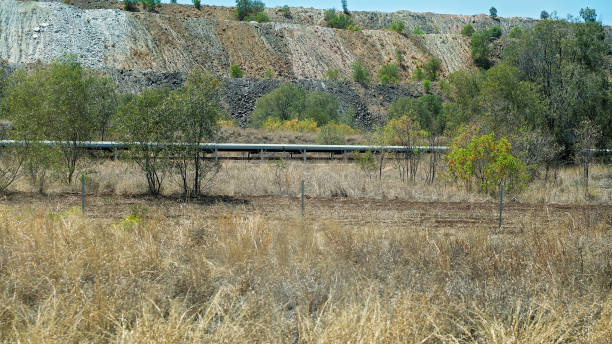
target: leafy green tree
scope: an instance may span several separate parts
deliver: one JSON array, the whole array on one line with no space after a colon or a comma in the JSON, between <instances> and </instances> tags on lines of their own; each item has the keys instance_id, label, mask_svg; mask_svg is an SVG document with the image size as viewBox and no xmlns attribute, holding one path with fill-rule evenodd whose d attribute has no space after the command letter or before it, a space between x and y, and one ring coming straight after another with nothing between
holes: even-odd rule
<instances>
[{"instance_id":1,"label":"leafy green tree","mask_svg":"<svg viewBox=\"0 0 612 344\"><path fill-rule=\"evenodd\" d=\"M201 1L199 0L192 0L193 4L196 9L200 9L201 7Z\"/></svg>"},{"instance_id":2,"label":"leafy green tree","mask_svg":"<svg viewBox=\"0 0 612 344\"><path fill-rule=\"evenodd\" d=\"M516 26L512 28L507 36L513 39L518 39L520 38L522 34L522 30L520 27Z\"/></svg>"},{"instance_id":3,"label":"leafy green tree","mask_svg":"<svg viewBox=\"0 0 612 344\"><path fill-rule=\"evenodd\" d=\"M134 97L126 104L121 107L118 113L116 123L116 129L123 141L131 142L128 152L129 157L138 165L144 174L147 181L148 191L151 195L159 195L164 180L172 166L170 159L169 149L163 145L171 142L174 129L170 112L165 111L164 106L170 92L167 88L144 89L140 94Z\"/></svg>"},{"instance_id":4,"label":"leafy green tree","mask_svg":"<svg viewBox=\"0 0 612 344\"><path fill-rule=\"evenodd\" d=\"M492 40L500 38L502 34L501 28L498 26L493 26L488 29L489 36Z\"/></svg>"},{"instance_id":5,"label":"leafy green tree","mask_svg":"<svg viewBox=\"0 0 612 344\"><path fill-rule=\"evenodd\" d=\"M285 83L276 89L258 99L255 104L255 108L249 121L250 125L254 127L260 127L263 122L269 117L276 117L282 121L299 118L300 114L304 111L305 106L306 92L301 88L289 83Z\"/></svg>"},{"instance_id":6,"label":"leafy green tree","mask_svg":"<svg viewBox=\"0 0 612 344\"><path fill-rule=\"evenodd\" d=\"M400 34L402 34L404 29L405 29L405 24L403 21L399 20L393 20L389 28L391 30L396 32Z\"/></svg>"},{"instance_id":7,"label":"leafy green tree","mask_svg":"<svg viewBox=\"0 0 612 344\"><path fill-rule=\"evenodd\" d=\"M424 80L423 83L423 90L425 94L426 94L430 93L432 86L432 84L430 80Z\"/></svg>"},{"instance_id":8,"label":"leafy green tree","mask_svg":"<svg viewBox=\"0 0 612 344\"><path fill-rule=\"evenodd\" d=\"M471 37L475 30L471 24L468 24L464 26L461 31L461 34L468 37Z\"/></svg>"},{"instance_id":9,"label":"leafy green tree","mask_svg":"<svg viewBox=\"0 0 612 344\"><path fill-rule=\"evenodd\" d=\"M124 8L127 11L132 11L136 9L136 5L138 0L123 0Z\"/></svg>"},{"instance_id":10,"label":"leafy green tree","mask_svg":"<svg viewBox=\"0 0 612 344\"><path fill-rule=\"evenodd\" d=\"M282 15L286 18L290 18L292 17L290 9L288 5L284 5L281 9L281 11Z\"/></svg>"},{"instance_id":11,"label":"leafy green tree","mask_svg":"<svg viewBox=\"0 0 612 344\"><path fill-rule=\"evenodd\" d=\"M579 13L580 17L586 22L595 22L597 18L596 10L588 7L581 9Z\"/></svg>"},{"instance_id":12,"label":"leafy green tree","mask_svg":"<svg viewBox=\"0 0 612 344\"><path fill-rule=\"evenodd\" d=\"M392 83L395 84L399 84L400 81L399 76L399 70L397 65L393 64L390 64L386 65L382 65L378 71L378 79L379 77L381 83L384 84L388 84Z\"/></svg>"},{"instance_id":13,"label":"leafy green tree","mask_svg":"<svg viewBox=\"0 0 612 344\"><path fill-rule=\"evenodd\" d=\"M471 52L472 59L473 59L475 64L480 67L485 69L489 68L491 64L490 57L491 50L490 43L490 36L488 30L478 30L472 34L470 42Z\"/></svg>"},{"instance_id":14,"label":"leafy green tree","mask_svg":"<svg viewBox=\"0 0 612 344\"><path fill-rule=\"evenodd\" d=\"M497 18L497 9L495 7L491 7L489 10L489 13L490 17L495 18Z\"/></svg>"},{"instance_id":15,"label":"leafy green tree","mask_svg":"<svg viewBox=\"0 0 612 344\"><path fill-rule=\"evenodd\" d=\"M545 10L542 10L540 14L540 19L545 20L550 18L550 14Z\"/></svg>"},{"instance_id":16,"label":"leafy green tree","mask_svg":"<svg viewBox=\"0 0 612 344\"><path fill-rule=\"evenodd\" d=\"M235 16L240 20L244 20L248 17L264 11L265 6L263 2L256 0L236 0Z\"/></svg>"},{"instance_id":17,"label":"leafy green tree","mask_svg":"<svg viewBox=\"0 0 612 344\"><path fill-rule=\"evenodd\" d=\"M233 78L242 78L243 74L243 72L240 66L235 64L231 64L233 65L230 65L230 77Z\"/></svg>"},{"instance_id":18,"label":"leafy green tree","mask_svg":"<svg viewBox=\"0 0 612 344\"><path fill-rule=\"evenodd\" d=\"M324 19L329 27L340 29L348 29L349 27L353 27L353 20L349 15L341 13L342 14L337 14L335 9L330 9L325 11L324 15Z\"/></svg>"},{"instance_id":19,"label":"leafy green tree","mask_svg":"<svg viewBox=\"0 0 612 344\"><path fill-rule=\"evenodd\" d=\"M363 67L362 63L360 61L356 61L351 64L353 81L361 83L369 83L370 81L370 73L367 69Z\"/></svg>"},{"instance_id":20,"label":"leafy green tree","mask_svg":"<svg viewBox=\"0 0 612 344\"><path fill-rule=\"evenodd\" d=\"M255 21L259 23L269 22L270 20L268 16L265 12L261 11L256 13L251 14L244 18L244 21Z\"/></svg>"},{"instance_id":21,"label":"leafy green tree","mask_svg":"<svg viewBox=\"0 0 612 344\"><path fill-rule=\"evenodd\" d=\"M349 15L349 11L348 7L347 0L341 0L341 2L344 14Z\"/></svg>"},{"instance_id":22,"label":"leafy green tree","mask_svg":"<svg viewBox=\"0 0 612 344\"><path fill-rule=\"evenodd\" d=\"M139 0L142 4L144 9L150 11L154 10L156 6L160 5L161 1L162 0Z\"/></svg>"},{"instance_id":23,"label":"leafy green tree","mask_svg":"<svg viewBox=\"0 0 612 344\"><path fill-rule=\"evenodd\" d=\"M426 74L426 78L433 81L437 80L438 73L441 69L441 62L438 58L434 57L433 57L428 60L428 61L423 67Z\"/></svg>"},{"instance_id":24,"label":"leafy green tree","mask_svg":"<svg viewBox=\"0 0 612 344\"><path fill-rule=\"evenodd\" d=\"M220 80L200 70L195 70L188 77L183 88L172 91L164 108L171 118L171 125L174 130L173 141L183 144L173 151L176 161L176 166L179 172L185 197L198 198L202 193L203 189L212 182L220 167L218 161L202 159L200 144L215 141L217 137L219 128L217 122L222 116L221 94L223 86Z\"/></svg>"},{"instance_id":25,"label":"leafy green tree","mask_svg":"<svg viewBox=\"0 0 612 344\"><path fill-rule=\"evenodd\" d=\"M114 113L117 105L113 83L83 69L74 57L69 56L53 62L50 66L35 71L29 74L23 71L16 73L6 91L5 104L4 108L18 130L14 133L25 140L37 141L44 139L64 142L60 147L67 182L71 183L79 163L86 152L78 146L78 142L99 139L108 126L108 115ZM31 94L33 88L36 94Z\"/></svg>"},{"instance_id":26,"label":"leafy green tree","mask_svg":"<svg viewBox=\"0 0 612 344\"><path fill-rule=\"evenodd\" d=\"M299 119L312 119L319 125L324 125L331 121L337 120L340 106L338 100L332 95L328 93L319 91L315 91L308 94L305 99L305 107L303 113Z\"/></svg>"},{"instance_id":27,"label":"leafy green tree","mask_svg":"<svg viewBox=\"0 0 612 344\"><path fill-rule=\"evenodd\" d=\"M448 157L449 175L456 181L464 181L469 191L472 181L476 181L481 192L487 193L497 189L503 184L508 192L515 192L523 189L529 177L525 172L527 167L517 158L511 154L512 147L506 138L496 139L494 133L487 135L479 136L474 136L471 141L466 147L457 145L452 146Z\"/></svg>"}]
</instances>

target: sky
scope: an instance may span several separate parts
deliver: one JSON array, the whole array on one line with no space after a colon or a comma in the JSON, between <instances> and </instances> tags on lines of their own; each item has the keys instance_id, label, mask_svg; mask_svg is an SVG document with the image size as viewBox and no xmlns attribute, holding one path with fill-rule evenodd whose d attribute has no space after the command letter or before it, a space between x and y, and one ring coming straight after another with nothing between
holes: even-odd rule
<instances>
[{"instance_id":1,"label":"sky","mask_svg":"<svg viewBox=\"0 0 612 344\"><path fill-rule=\"evenodd\" d=\"M504 1L484 0L460 1L456 0L420 1L413 2L394 0L375 1L369 0L348 0L348 6L350 10L360 10L392 12L399 10L407 10L415 12L430 12L446 14L463 14L468 15L488 12L491 6L496 7L499 16L506 17L518 16L523 17L538 18L543 9L549 12L556 11L559 18L565 18L569 14L577 16L581 8L587 7L596 9L600 21L605 25L612 25L612 0L575 1L559 0L555 1L551 0L537 1L522 0ZM334 8L341 8L341 0L328 1L300 0L263 0L267 7L274 7L286 5L293 7L312 7L321 9ZM235 0L202 0L202 4L212 5L231 6L235 5ZM192 4L191 0L178 0L179 3ZM163 0L164 4L170 0Z\"/></svg>"}]
</instances>

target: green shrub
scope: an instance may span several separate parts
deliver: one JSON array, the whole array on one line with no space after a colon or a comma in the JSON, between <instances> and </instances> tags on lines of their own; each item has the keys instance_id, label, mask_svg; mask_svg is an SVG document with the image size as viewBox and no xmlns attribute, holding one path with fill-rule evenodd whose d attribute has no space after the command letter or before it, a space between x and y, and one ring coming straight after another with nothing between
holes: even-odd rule
<instances>
[{"instance_id":1,"label":"green shrub","mask_svg":"<svg viewBox=\"0 0 612 344\"><path fill-rule=\"evenodd\" d=\"M325 11L324 15L324 19L329 27L340 29L346 29L350 26L354 31L356 27L353 24L352 18L348 15L341 13L342 14L337 14L335 9L330 9Z\"/></svg>"},{"instance_id":2,"label":"green shrub","mask_svg":"<svg viewBox=\"0 0 612 344\"><path fill-rule=\"evenodd\" d=\"M305 101L305 107L301 118L310 119L314 120L319 125L324 125L333 120L336 120L338 116L340 106L336 97L326 92L319 91L315 91L307 94Z\"/></svg>"},{"instance_id":3,"label":"green shrub","mask_svg":"<svg viewBox=\"0 0 612 344\"><path fill-rule=\"evenodd\" d=\"M392 24L390 25L389 29L396 32L400 34L402 34L404 29L405 29L405 24L403 21L399 20L393 20Z\"/></svg>"},{"instance_id":4,"label":"green shrub","mask_svg":"<svg viewBox=\"0 0 612 344\"><path fill-rule=\"evenodd\" d=\"M246 17L255 18L256 14L264 11L265 6L263 2L256 0L236 0L236 8L234 13L237 18L242 21L248 18ZM254 19L249 19L252 20Z\"/></svg>"},{"instance_id":5,"label":"green shrub","mask_svg":"<svg viewBox=\"0 0 612 344\"><path fill-rule=\"evenodd\" d=\"M235 64L232 64L230 67L230 77L235 78L242 78L243 74L243 72L240 66Z\"/></svg>"},{"instance_id":6,"label":"green shrub","mask_svg":"<svg viewBox=\"0 0 612 344\"><path fill-rule=\"evenodd\" d=\"M329 69L324 75L323 77L328 80L331 81L339 81L341 77L340 75L340 71L337 69Z\"/></svg>"},{"instance_id":7,"label":"green shrub","mask_svg":"<svg viewBox=\"0 0 612 344\"><path fill-rule=\"evenodd\" d=\"M157 6L161 3L161 0L140 0L140 1L142 4L144 9L150 11L151 11Z\"/></svg>"},{"instance_id":8,"label":"green shrub","mask_svg":"<svg viewBox=\"0 0 612 344\"><path fill-rule=\"evenodd\" d=\"M497 9L495 7L491 7L489 11L490 15L490 17L495 18L497 18Z\"/></svg>"},{"instance_id":9,"label":"green shrub","mask_svg":"<svg viewBox=\"0 0 612 344\"><path fill-rule=\"evenodd\" d=\"M282 15L287 18L291 18L292 17L291 14L290 9L288 5L284 5L280 10Z\"/></svg>"},{"instance_id":10,"label":"green shrub","mask_svg":"<svg viewBox=\"0 0 612 344\"><path fill-rule=\"evenodd\" d=\"M201 7L201 1L199 0L192 0L192 2L193 4L196 9L200 9Z\"/></svg>"},{"instance_id":11,"label":"green shrub","mask_svg":"<svg viewBox=\"0 0 612 344\"><path fill-rule=\"evenodd\" d=\"M522 29L520 27L516 26L512 28L507 36L513 39L517 39L521 37L522 33Z\"/></svg>"},{"instance_id":12,"label":"green shrub","mask_svg":"<svg viewBox=\"0 0 612 344\"><path fill-rule=\"evenodd\" d=\"M353 81L361 83L369 83L370 81L370 74L368 70L364 68L360 61L356 61L351 64Z\"/></svg>"},{"instance_id":13,"label":"green shrub","mask_svg":"<svg viewBox=\"0 0 612 344\"><path fill-rule=\"evenodd\" d=\"M477 30L472 36L470 41L471 53L473 59L475 64L480 67L485 68L489 68L491 64L489 57L491 52L490 43L490 35L488 30Z\"/></svg>"},{"instance_id":14,"label":"green shrub","mask_svg":"<svg viewBox=\"0 0 612 344\"><path fill-rule=\"evenodd\" d=\"M418 26L417 26L413 28L412 33L416 35L421 35L425 34L425 32L421 30Z\"/></svg>"},{"instance_id":15,"label":"green shrub","mask_svg":"<svg viewBox=\"0 0 612 344\"><path fill-rule=\"evenodd\" d=\"M426 93L430 93L431 89L431 81L429 80L425 80L423 83L424 92Z\"/></svg>"},{"instance_id":16,"label":"green shrub","mask_svg":"<svg viewBox=\"0 0 612 344\"><path fill-rule=\"evenodd\" d=\"M321 128L315 140L317 144L332 145L342 145L346 144L345 135L340 127L335 123L329 123Z\"/></svg>"},{"instance_id":17,"label":"green shrub","mask_svg":"<svg viewBox=\"0 0 612 344\"><path fill-rule=\"evenodd\" d=\"M413 75L413 80L418 81L422 81L425 77L425 75L422 69L423 68L416 68Z\"/></svg>"},{"instance_id":18,"label":"green shrub","mask_svg":"<svg viewBox=\"0 0 612 344\"><path fill-rule=\"evenodd\" d=\"M471 36L474 32L475 31L472 25L470 24L466 24L461 31L461 34L465 36L471 37Z\"/></svg>"},{"instance_id":19,"label":"green shrub","mask_svg":"<svg viewBox=\"0 0 612 344\"><path fill-rule=\"evenodd\" d=\"M478 137L474 136L469 144L465 147L453 145L448 156L448 165L450 177L457 181L464 182L469 190L472 181L478 183L479 190L486 193L496 190L499 186L503 184L509 193L519 191L524 188L529 177L526 171L526 167L520 160L511 154L512 147L505 137L498 140L495 139L495 133Z\"/></svg>"},{"instance_id":20,"label":"green shrub","mask_svg":"<svg viewBox=\"0 0 612 344\"><path fill-rule=\"evenodd\" d=\"M404 56L404 51L398 48L395 52L396 58L398 64L401 65L404 61L403 54Z\"/></svg>"},{"instance_id":21,"label":"green shrub","mask_svg":"<svg viewBox=\"0 0 612 344\"><path fill-rule=\"evenodd\" d=\"M269 79L271 79L273 76L273 71L269 68L267 68L264 73L264 78Z\"/></svg>"},{"instance_id":22,"label":"green shrub","mask_svg":"<svg viewBox=\"0 0 612 344\"><path fill-rule=\"evenodd\" d=\"M268 16L265 12L258 12L253 14L252 14L244 18L244 21L255 21L259 23L267 22L271 21L270 20Z\"/></svg>"},{"instance_id":23,"label":"green shrub","mask_svg":"<svg viewBox=\"0 0 612 344\"><path fill-rule=\"evenodd\" d=\"M391 84L389 83L399 84L399 73L398 66L393 64L388 64L390 65L382 65L378 71L378 76L382 84Z\"/></svg>"},{"instance_id":24,"label":"green shrub","mask_svg":"<svg viewBox=\"0 0 612 344\"><path fill-rule=\"evenodd\" d=\"M489 37L492 39L497 39L501 37L502 33L501 28L498 26L494 26L488 29Z\"/></svg>"},{"instance_id":25,"label":"green shrub","mask_svg":"<svg viewBox=\"0 0 612 344\"><path fill-rule=\"evenodd\" d=\"M132 11L136 9L136 4L137 0L123 0L124 8L124 10L128 11Z\"/></svg>"},{"instance_id":26,"label":"green shrub","mask_svg":"<svg viewBox=\"0 0 612 344\"><path fill-rule=\"evenodd\" d=\"M253 127L261 127L262 123L269 117L276 117L281 121L299 118L304 110L305 104L306 92L301 88L289 83L285 83L276 89L261 97L256 101L255 108L249 121L249 125Z\"/></svg>"},{"instance_id":27,"label":"green shrub","mask_svg":"<svg viewBox=\"0 0 612 344\"><path fill-rule=\"evenodd\" d=\"M356 25L350 24L349 24L346 29L348 30L355 31L359 31L360 29L360 27Z\"/></svg>"},{"instance_id":28,"label":"green shrub","mask_svg":"<svg viewBox=\"0 0 612 344\"><path fill-rule=\"evenodd\" d=\"M434 57L433 57L428 60L428 62L423 66L427 78L434 81L437 80L437 75L441 68L441 62L438 58Z\"/></svg>"}]
</instances>

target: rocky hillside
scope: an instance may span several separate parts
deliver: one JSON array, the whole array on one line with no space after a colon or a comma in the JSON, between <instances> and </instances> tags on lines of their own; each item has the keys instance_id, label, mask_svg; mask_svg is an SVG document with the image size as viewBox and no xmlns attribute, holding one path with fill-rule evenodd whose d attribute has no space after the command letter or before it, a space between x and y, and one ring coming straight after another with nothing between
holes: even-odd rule
<instances>
[{"instance_id":1,"label":"rocky hillside","mask_svg":"<svg viewBox=\"0 0 612 344\"><path fill-rule=\"evenodd\" d=\"M529 27L535 25L535 20L520 18L491 18L485 15L462 16L402 11L393 13L367 12L352 12L353 19L362 31L339 30L323 27L323 10L291 8L291 16L284 16L278 8L266 9L271 23L240 22L233 19L232 8L205 6L200 10L185 5L163 5L155 12L124 12L116 1L102 0L70 0L73 6L56 1L39 2L31 1L0 0L0 58L15 66L48 62L65 54L74 54L85 66L110 73L123 91L136 91L145 86L162 85L179 86L185 74L198 66L221 77L227 77L230 64L241 65L246 78L262 79L266 71L272 72L273 80L249 81L247 88L256 96L283 80L320 80L329 69L338 69L348 79L350 64L359 59L374 76L381 63L399 63L402 80L407 82L415 69L434 55L442 61L442 73L446 75L459 69L472 66L468 40L460 34L461 27L469 23L478 29L498 25L505 34L512 26ZM377 117L381 108L395 99L374 100L379 96L366 96L371 90L364 91L363 86L341 83L336 88L350 91L337 92L343 105L352 105L362 117ZM371 89L386 88L389 94L414 94L421 86L406 84L399 87L372 86ZM237 103L250 105L237 109L232 99L232 113L240 118L252 108L252 97L236 98ZM394 20L402 20L406 25L404 35L384 29ZM330 87L325 84L294 81L316 89ZM424 31L424 35L409 35L416 26ZM228 95L239 94L242 86L228 90ZM238 85L243 82L228 80L226 86ZM350 93L364 97L346 96ZM390 89L404 89L399 93Z\"/></svg>"}]
</instances>

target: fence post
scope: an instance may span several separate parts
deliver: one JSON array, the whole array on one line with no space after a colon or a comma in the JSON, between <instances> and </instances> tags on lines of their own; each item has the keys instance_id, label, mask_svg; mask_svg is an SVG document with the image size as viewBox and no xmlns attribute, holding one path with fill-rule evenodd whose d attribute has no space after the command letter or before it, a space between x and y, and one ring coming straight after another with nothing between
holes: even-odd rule
<instances>
[{"instance_id":1,"label":"fence post","mask_svg":"<svg viewBox=\"0 0 612 344\"><path fill-rule=\"evenodd\" d=\"M502 221L503 203L503 196L504 188L503 184L500 184L500 195L499 214L499 219L498 230L501 230L502 225Z\"/></svg>"},{"instance_id":2,"label":"fence post","mask_svg":"<svg viewBox=\"0 0 612 344\"><path fill-rule=\"evenodd\" d=\"M304 216L304 180L302 180L301 183L301 211L302 219Z\"/></svg>"},{"instance_id":3,"label":"fence post","mask_svg":"<svg viewBox=\"0 0 612 344\"><path fill-rule=\"evenodd\" d=\"M83 174L81 174L81 205L82 213L84 216L85 210L85 175Z\"/></svg>"},{"instance_id":4,"label":"fence post","mask_svg":"<svg viewBox=\"0 0 612 344\"><path fill-rule=\"evenodd\" d=\"M306 155L306 150L303 150L303 162L306 163L306 158L307 160Z\"/></svg>"}]
</instances>

